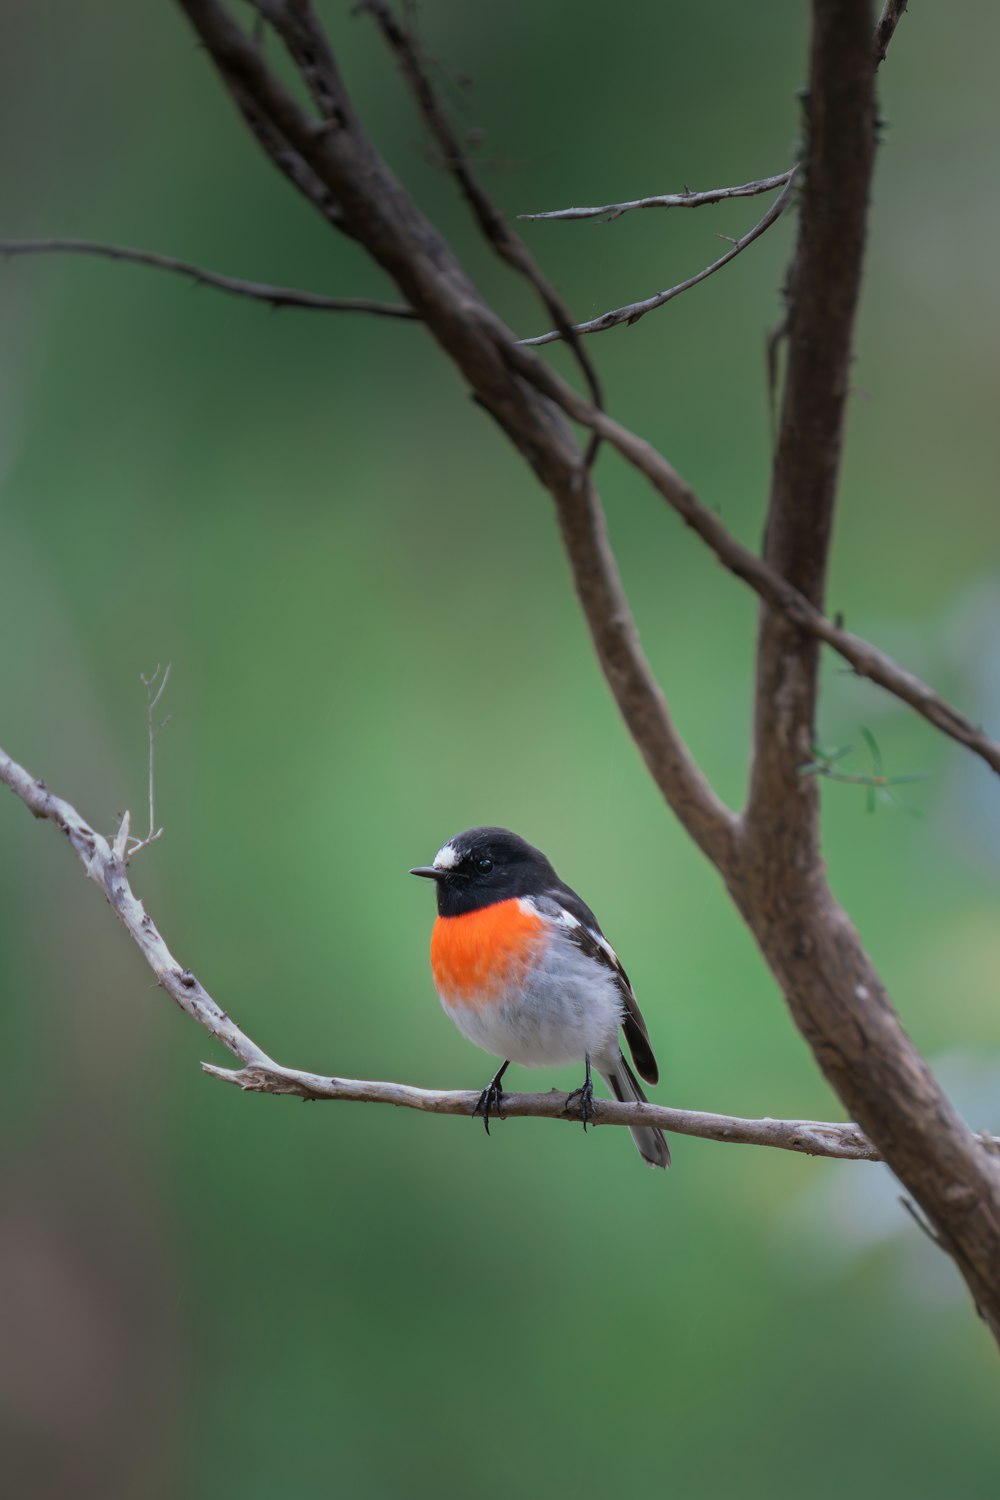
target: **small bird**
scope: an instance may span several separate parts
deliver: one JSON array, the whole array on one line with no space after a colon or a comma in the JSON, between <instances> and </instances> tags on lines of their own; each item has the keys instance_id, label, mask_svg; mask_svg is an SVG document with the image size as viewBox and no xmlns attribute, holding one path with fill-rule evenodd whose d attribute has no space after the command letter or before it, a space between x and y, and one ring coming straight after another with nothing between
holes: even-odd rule
<instances>
[{"instance_id":1,"label":"small bird","mask_svg":"<svg viewBox=\"0 0 1000 1500\"><path fill-rule=\"evenodd\" d=\"M500 827L479 827L462 832L443 845L432 863L409 872L436 881L438 912L431 943L431 964L436 987L445 1012L467 1039L505 1060L481 1095L476 1113L482 1114L488 1134L491 1112L502 1118L502 1079L511 1061L530 1067L585 1062L585 1084L577 1092L584 1129L592 1112L591 1062L619 1101L648 1102L618 1043L622 1028L638 1071L651 1084L658 1082L658 1070L645 1024L626 973L586 903L559 878L545 855L514 833ZM667 1168L671 1156L662 1130L634 1125L629 1131L647 1164Z\"/></svg>"}]
</instances>

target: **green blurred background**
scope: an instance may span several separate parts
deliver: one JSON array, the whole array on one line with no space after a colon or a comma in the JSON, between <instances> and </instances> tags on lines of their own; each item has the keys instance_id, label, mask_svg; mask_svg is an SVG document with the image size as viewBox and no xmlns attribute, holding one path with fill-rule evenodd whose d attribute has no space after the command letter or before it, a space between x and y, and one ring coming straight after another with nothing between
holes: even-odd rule
<instances>
[{"instance_id":1,"label":"green blurred background","mask_svg":"<svg viewBox=\"0 0 1000 1500\"><path fill-rule=\"evenodd\" d=\"M170 1006L61 841L3 794L0 868L0 1398L11 1495L127 1497L423 1496L663 1490L679 1498L996 1495L996 1357L955 1273L906 1216L884 1171L676 1138L670 1175L645 1172L624 1134L509 1121L486 1140L479 1125L385 1109L241 1096L199 1072L220 1050ZM658 1100L721 1112L842 1118L718 882L664 809L619 721L591 654L545 496L418 326L267 310L131 266L53 258L0 266L0 743L106 830L125 805L144 818L144 671L172 662L157 786L164 839L135 865L135 884L176 953L267 1050L292 1066L436 1086L480 1087L492 1067L442 1016L427 971L432 894L404 873L465 825L498 821L539 842L597 910L631 972L663 1065ZM962 8L913 7L882 71L883 137L830 604L995 731L1000 727L996 376L996 62L1000 11L984 0ZM232 273L338 293L392 295L355 245L330 233L258 154L172 3L39 0L3 9L0 233L86 236L158 249ZM463 126L484 128L483 175L508 213L748 180L794 159L805 48L805 5L493 6L426 0L420 15L428 44ZM824 789L830 870L918 1043L935 1059L976 1128L1000 1128L998 797L990 773L911 714L827 663L823 741L858 746L868 725L891 772L932 772L872 817L858 788ZM592 340L613 411L662 447L740 538L757 543L768 479L763 352L794 230L787 220L721 276L636 326ZM615 544L647 647L689 742L724 796L744 790L755 604L635 477L606 452L598 469ZM579 317L650 293L700 268L759 215L755 205L525 229ZM475 238L371 23L323 5L355 99L379 144L515 327L540 332L547 320ZM573 1071L511 1081L573 1087Z\"/></svg>"}]
</instances>

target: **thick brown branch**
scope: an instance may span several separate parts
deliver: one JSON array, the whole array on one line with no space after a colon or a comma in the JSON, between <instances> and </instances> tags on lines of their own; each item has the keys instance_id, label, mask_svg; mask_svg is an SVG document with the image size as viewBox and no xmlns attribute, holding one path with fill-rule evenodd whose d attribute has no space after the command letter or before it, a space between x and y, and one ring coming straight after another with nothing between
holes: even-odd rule
<instances>
[{"instance_id":1,"label":"thick brown branch","mask_svg":"<svg viewBox=\"0 0 1000 1500\"><path fill-rule=\"evenodd\" d=\"M672 287L643 300L613 309L587 322L574 325L573 332L578 336L601 332L625 324L633 324L647 314L701 283L726 266L760 237L780 218L791 202L795 177L794 172L788 174L784 189L763 217L722 256L695 275ZM545 334L520 340L525 346L547 345L561 340L564 336L558 329Z\"/></svg>"},{"instance_id":2,"label":"thick brown branch","mask_svg":"<svg viewBox=\"0 0 1000 1500\"><path fill-rule=\"evenodd\" d=\"M686 191L682 193L655 196L600 206L578 207L542 212L518 214L519 219L529 221L561 221L599 219L609 223L631 211L645 209L693 208L717 204L731 199L757 196L776 190L789 182L794 168L778 175L740 185L702 191Z\"/></svg>"},{"instance_id":3,"label":"thick brown branch","mask_svg":"<svg viewBox=\"0 0 1000 1500\"><path fill-rule=\"evenodd\" d=\"M822 613L853 344L853 327L860 291L868 205L875 150L875 109L870 0L814 0L809 86L805 106L806 139L797 248L789 276L789 303L786 323L787 367L764 547L765 562ZM796 629L783 611L766 608L761 613L757 653L753 763L747 809L748 826L774 870L800 871L817 865L819 796L816 782L797 773L817 739L814 725L820 655L816 639Z\"/></svg>"},{"instance_id":4,"label":"thick brown branch","mask_svg":"<svg viewBox=\"0 0 1000 1500\"><path fill-rule=\"evenodd\" d=\"M128 262L180 274L199 284L233 295L267 303L274 308L290 307L314 311L357 312L410 320L415 318L413 311L403 305L365 298L336 298L314 292L231 277L163 254L117 245L72 238L0 240L0 256L12 256L71 253Z\"/></svg>"}]
</instances>

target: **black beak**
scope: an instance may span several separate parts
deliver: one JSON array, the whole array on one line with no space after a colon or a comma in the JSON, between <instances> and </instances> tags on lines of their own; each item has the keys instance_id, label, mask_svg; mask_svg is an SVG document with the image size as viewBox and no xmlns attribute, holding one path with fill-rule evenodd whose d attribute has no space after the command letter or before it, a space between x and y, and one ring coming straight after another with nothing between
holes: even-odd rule
<instances>
[{"instance_id":1,"label":"black beak","mask_svg":"<svg viewBox=\"0 0 1000 1500\"><path fill-rule=\"evenodd\" d=\"M433 866L426 866L422 867L416 867L408 872L413 875L431 879L437 881L442 881L446 876L448 872Z\"/></svg>"}]
</instances>

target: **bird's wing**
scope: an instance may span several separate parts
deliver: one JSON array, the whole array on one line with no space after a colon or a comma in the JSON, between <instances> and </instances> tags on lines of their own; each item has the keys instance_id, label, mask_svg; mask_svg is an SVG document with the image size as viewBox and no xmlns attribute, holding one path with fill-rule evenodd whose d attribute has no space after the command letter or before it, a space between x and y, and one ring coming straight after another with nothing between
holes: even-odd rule
<instances>
[{"instance_id":1,"label":"bird's wing","mask_svg":"<svg viewBox=\"0 0 1000 1500\"><path fill-rule=\"evenodd\" d=\"M578 896L567 887L556 896L540 898L538 905L545 914L559 923L568 939L589 957L601 964L612 973L623 1002L623 1030L637 1070L643 1079L651 1084L657 1084L659 1076L658 1066L651 1045L646 1025L627 974L614 950L603 934L592 912Z\"/></svg>"}]
</instances>

